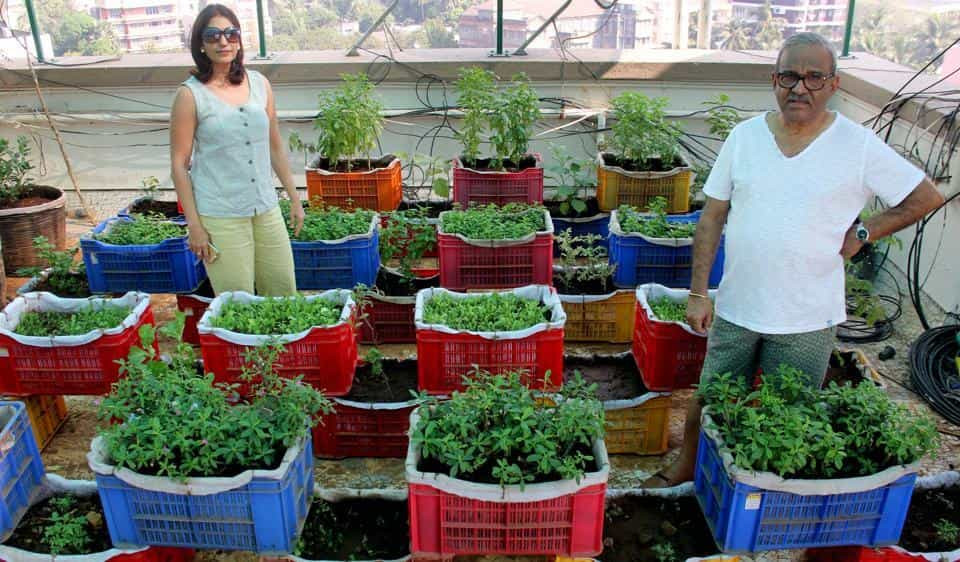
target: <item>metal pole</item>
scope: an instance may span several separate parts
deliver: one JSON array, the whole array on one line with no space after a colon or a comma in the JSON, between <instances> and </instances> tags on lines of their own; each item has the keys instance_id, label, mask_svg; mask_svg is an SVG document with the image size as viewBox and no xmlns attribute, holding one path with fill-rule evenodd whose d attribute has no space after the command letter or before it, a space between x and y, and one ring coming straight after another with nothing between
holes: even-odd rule
<instances>
[{"instance_id":1,"label":"metal pole","mask_svg":"<svg viewBox=\"0 0 960 562\"><path fill-rule=\"evenodd\" d=\"M256 0L257 15L259 46L259 58L267 58L266 43L264 18L263 9L263 0Z\"/></svg>"},{"instance_id":2,"label":"metal pole","mask_svg":"<svg viewBox=\"0 0 960 562\"><path fill-rule=\"evenodd\" d=\"M687 23L685 20L684 0L675 0L674 27L674 37L673 48L678 49L685 48L688 42L686 37L687 31Z\"/></svg>"},{"instance_id":3,"label":"metal pole","mask_svg":"<svg viewBox=\"0 0 960 562\"><path fill-rule=\"evenodd\" d=\"M534 33L528 36L521 46L511 53L516 56L526 55L526 47L530 45L548 26L552 24L555 19L569 6L572 0L565 0L561 6L547 19L544 22Z\"/></svg>"},{"instance_id":4,"label":"metal pole","mask_svg":"<svg viewBox=\"0 0 960 562\"><path fill-rule=\"evenodd\" d=\"M698 16L697 48L701 49L711 49L711 44L712 4L711 0L701 0L700 12Z\"/></svg>"},{"instance_id":5,"label":"metal pole","mask_svg":"<svg viewBox=\"0 0 960 562\"><path fill-rule=\"evenodd\" d=\"M503 45L503 0L497 0L496 30L496 47L495 56L504 56Z\"/></svg>"},{"instance_id":6,"label":"metal pole","mask_svg":"<svg viewBox=\"0 0 960 562\"><path fill-rule=\"evenodd\" d=\"M850 56L850 46L852 34L855 5L855 0L848 0L848 6L846 24L842 52L841 56L845 58Z\"/></svg>"},{"instance_id":7,"label":"metal pole","mask_svg":"<svg viewBox=\"0 0 960 562\"><path fill-rule=\"evenodd\" d=\"M45 58L39 28L33 3L33 0L25 0L26 9L36 50L37 61L41 63L45 62Z\"/></svg>"},{"instance_id":8,"label":"metal pole","mask_svg":"<svg viewBox=\"0 0 960 562\"><path fill-rule=\"evenodd\" d=\"M400 0L393 0L393 1L378 18L368 29L347 51L346 56L359 56L359 49L367 38L381 25L398 5Z\"/></svg>"}]
</instances>

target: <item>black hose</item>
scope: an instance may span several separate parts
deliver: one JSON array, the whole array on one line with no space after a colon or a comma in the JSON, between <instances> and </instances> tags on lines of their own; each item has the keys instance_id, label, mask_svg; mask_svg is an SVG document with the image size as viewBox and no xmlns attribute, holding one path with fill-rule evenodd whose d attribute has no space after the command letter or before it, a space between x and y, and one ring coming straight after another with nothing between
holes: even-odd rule
<instances>
[{"instance_id":1,"label":"black hose","mask_svg":"<svg viewBox=\"0 0 960 562\"><path fill-rule=\"evenodd\" d=\"M916 392L925 399L936 412L953 424L960 425L960 377L958 373L956 361L958 351L957 336L960 326L943 326L925 331L910 347L909 358L911 369L910 380Z\"/></svg>"}]
</instances>

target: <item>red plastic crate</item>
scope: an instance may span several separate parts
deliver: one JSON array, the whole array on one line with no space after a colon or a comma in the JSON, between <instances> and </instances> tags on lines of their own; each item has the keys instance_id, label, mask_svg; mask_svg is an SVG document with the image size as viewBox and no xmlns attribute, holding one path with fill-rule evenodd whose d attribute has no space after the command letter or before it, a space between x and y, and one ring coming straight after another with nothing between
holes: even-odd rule
<instances>
[{"instance_id":1,"label":"red plastic crate","mask_svg":"<svg viewBox=\"0 0 960 562\"><path fill-rule=\"evenodd\" d=\"M551 285L553 273L553 224L546 210L546 230L536 234L533 240L514 245L493 247L488 243L471 243L456 235L443 233L441 228L438 235L440 286L453 290L514 288L529 285Z\"/></svg>"},{"instance_id":2,"label":"red plastic crate","mask_svg":"<svg viewBox=\"0 0 960 562\"><path fill-rule=\"evenodd\" d=\"M383 297L376 295L369 295L369 304L362 309L366 316L360 323L360 342L366 344L403 343L412 343L416 341L416 332L414 323L415 297Z\"/></svg>"},{"instance_id":3,"label":"red plastic crate","mask_svg":"<svg viewBox=\"0 0 960 562\"><path fill-rule=\"evenodd\" d=\"M434 394L446 394L463 389L463 377L473 371L475 366L492 373L501 373L511 371L525 371L524 384L531 388L543 389L546 375L549 370L550 376L546 386L547 390L557 388L563 384L563 349L564 329L547 329L522 339L488 339L472 334L449 334L432 330L416 330L419 390Z\"/></svg>"},{"instance_id":4,"label":"red plastic crate","mask_svg":"<svg viewBox=\"0 0 960 562\"><path fill-rule=\"evenodd\" d=\"M473 204L484 204L493 203L499 205L510 203L543 203L544 173L541 156L534 153L537 163L535 167L529 168L516 172L483 172L464 167L459 158L453 159L453 201L465 208Z\"/></svg>"},{"instance_id":5,"label":"red plastic crate","mask_svg":"<svg viewBox=\"0 0 960 562\"><path fill-rule=\"evenodd\" d=\"M112 549L104 552L87 554L81 557L88 560L102 560L106 562L190 562L194 560L195 553L194 549L151 546L144 549L131 552L118 549ZM51 555L36 553L6 546L0 546L0 561L7 562L27 562L54 559ZM78 556L58 557L58 559L82 558Z\"/></svg>"},{"instance_id":6,"label":"red plastic crate","mask_svg":"<svg viewBox=\"0 0 960 562\"><path fill-rule=\"evenodd\" d=\"M365 404L335 399L335 411L321 417L322 424L313 427L314 456L329 458L362 457L404 458L407 451L410 412L417 406L413 401L393 404L377 404L378 408L374 408L375 404Z\"/></svg>"},{"instance_id":7,"label":"red plastic crate","mask_svg":"<svg viewBox=\"0 0 960 562\"><path fill-rule=\"evenodd\" d=\"M152 309L148 305L136 324L120 333L104 335L89 343L77 346L42 347L23 344L8 336L0 335L0 394L13 396L38 395L100 395L109 393L112 385L120 376L119 360L126 359L131 347L140 344L139 328L145 324L155 324ZM153 347L159 352L156 341Z\"/></svg>"},{"instance_id":8,"label":"red plastic crate","mask_svg":"<svg viewBox=\"0 0 960 562\"><path fill-rule=\"evenodd\" d=\"M185 322L182 337L183 342L196 346L200 345L200 341L199 334L197 330L197 324L213 299L212 290L209 286L209 280L202 285L200 290L195 294L183 295L180 294L176 295L178 310L184 313L185 317ZM210 296L205 296L203 290L205 286L209 291Z\"/></svg>"},{"instance_id":9,"label":"red plastic crate","mask_svg":"<svg viewBox=\"0 0 960 562\"><path fill-rule=\"evenodd\" d=\"M652 321L648 317L639 301L639 296L635 311L635 324L632 345L632 352L643 382L650 391L668 391L689 388L698 383L706 353L707 337L691 334L675 323Z\"/></svg>"},{"instance_id":10,"label":"red plastic crate","mask_svg":"<svg viewBox=\"0 0 960 562\"><path fill-rule=\"evenodd\" d=\"M885 561L894 562L919 562L928 560L921 555L911 553L897 547L872 548L859 546L820 548L808 549L806 553L808 562L881 562Z\"/></svg>"}]
</instances>

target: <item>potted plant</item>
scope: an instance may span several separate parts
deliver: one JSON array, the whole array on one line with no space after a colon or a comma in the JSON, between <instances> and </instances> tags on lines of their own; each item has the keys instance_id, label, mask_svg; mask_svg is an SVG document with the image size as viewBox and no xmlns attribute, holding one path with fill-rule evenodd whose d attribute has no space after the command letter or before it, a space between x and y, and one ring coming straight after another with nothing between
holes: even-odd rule
<instances>
[{"instance_id":1,"label":"potted plant","mask_svg":"<svg viewBox=\"0 0 960 562\"><path fill-rule=\"evenodd\" d=\"M42 261L30 241L40 236L46 237L56 249L63 249L66 242L66 198L62 191L54 187L37 185L27 175L34 168L29 159L30 150L26 136L18 136L15 143L0 138L0 246L2 250L4 266L7 271L15 271L21 268L40 265Z\"/></svg>"},{"instance_id":2,"label":"potted plant","mask_svg":"<svg viewBox=\"0 0 960 562\"><path fill-rule=\"evenodd\" d=\"M310 201L318 200L327 205L347 209L362 208L384 211L395 210L402 199L401 163L398 158L389 154L376 159L370 155L378 145L378 138L383 126L383 103L374 96L374 86L364 73L340 75L344 83L333 91L320 94L318 113L314 120L314 128L319 132L315 143L304 143L295 132L290 137L291 149L317 154L306 166L307 193Z\"/></svg>"},{"instance_id":3,"label":"potted plant","mask_svg":"<svg viewBox=\"0 0 960 562\"><path fill-rule=\"evenodd\" d=\"M191 549L163 547L148 547L128 550L113 548L94 481L67 480L55 475L47 475L44 479L44 491L35 500L13 533L0 547L0 559L22 562L45 562L53 560L65 562L88 562L92 560L119 562L191 562L195 552Z\"/></svg>"},{"instance_id":4,"label":"potted plant","mask_svg":"<svg viewBox=\"0 0 960 562\"><path fill-rule=\"evenodd\" d=\"M442 288L429 288L418 292L415 312L419 389L434 394L445 394L463 387L463 379L474 366L493 373L524 371L524 382L538 388L557 388L562 383L563 367L563 334L566 316L556 292L548 286L528 286L507 291L484 293L455 293Z\"/></svg>"},{"instance_id":5,"label":"potted plant","mask_svg":"<svg viewBox=\"0 0 960 562\"><path fill-rule=\"evenodd\" d=\"M710 135L715 139L721 142L725 141L735 126L742 121L743 117L736 107L730 106L730 97L726 94L720 93L713 98L701 103L707 106L707 115L706 120ZM700 162L693 164L694 178L690 191L691 208L699 209L704 205L705 201L702 190L713 166L713 161L702 157L697 157Z\"/></svg>"},{"instance_id":6,"label":"potted plant","mask_svg":"<svg viewBox=\"0 0 960 562\"><path fill-rule=\"evenodd\" d=\"M464 207L474 204L539 203L543 201L543 170L539 154L529 154L527 150L533 126L539 117L539 98L531 86L525 74L517 74L506 87L498 88L494 73L477 67L462 68L455 86L458 95L458 105L463 113L463 120L456 135L463 147L461 156L453 160L453 201ZM482 158L480 146L488 133L493 155L489 158Z\"/></svg>"},{"instance_id":7,"label":"potted plant","mask_svg":"<svg viewBox=\"0 0 960 562\"><path fill-rule=\"evenodd\" d=\"M622 205L610 215L610 261L617 266L612 280L617 287L632 288L644 283L657 283L673 287L688 288L691 282L693 255L693 237L700 214L696 212L679 216L666 216L666 199L656 196L650 203L650 214L642 214L638 209ZM717 287L722 275L724 257L723 242L722 238L709 278L710 287Z\"/></svg>"},{"instance_id":8,"label":"potted plant","mask_svg":"<svg viewBox=\"0 0 960 562\"><path fill-rule=\"evenodd\" d=\"M139 327L154 322L148 294L130 292L119 298L100 298L78 299L61 298L49 293L29 293L15 298L0 314L0 373L0 393L16 395L105 394L122 373L116 361L125 357L128 349L135 341Z\"/></svg>"},{"instance_id":9,"label":"potted plant","mask_svg":"<svg viewBox=\"0 0 960 562\"><path fill-rule=\"evenodd\" d=\"M936 449L938 435L934 420L893 401L884 390L871 383L849 386L831 385L821 392L808 387L806 374L783 365L774 373L763 373L759 388L752 390L741 373L715 374L698 388L698 399L705 401L695 475L695 492L718 544L724 552L750 552L801 547L854 545L883 546L898 542L922 457Z\"/></svg>"},{"instance_id":10,"label":"potted plant","mask_svg":"<svg viewBox=\"0 0 960 562\"><path fill-rule=\"evenodd\" d=\"M632 339L635 299L633 290L625 289L618 290L613 287L612 278L616 265L609 263L606 248L596 243L597 235L574 236L569 229L555 238L560 249L560 264L554 268L554 285L558 291L568 318L564 337L568 341L599 341L615 343L627 343Z\"/></svg>"},{"instance_id":11,"label":"potted plant","mask_svg":"<svg viewBox=\"0 0 960 562\"><path fill-rule=\"evenodd\" d=\"M637 92L624 92L612 100L614 122L609 147L614 152L600 152L597 158L598 188L597 196L601 210L609 211L625 204L645 210L654 197L664 197L668 203L666 209L673 213L683 213L689 211L689 191L693 179L690 165L680 154L679 139L682 133L677 125L667 120L666 114L667 98L650 98Z\"/></svg>"},{"instance_id":12,"label":"potted plant","mask_svg":"<svg viewBox=\"0 0 960 562\"><path fill-rule=\"evenodd\" d=\"M207 276L203 262L189 249L185 224L169 220L160 215L133 215L129 217L113 217L102 222L90 233L86 234L79 240L91 293L121 293L134 290L140 290L150 293L179 293L193 292Z\"/></svg>"},{"instance_id":13,"label":"potted plant","mask_svg":"<svg viewBox=\"0 0 960 562\"><path fill-rule=\"evenodd\" d=\"M376 212L365 209L346 210L333 207L310 205L305 209L305 219L299 235L295 236L289 226L289 200L282 200L281 210L287 224L292 246L297 288L301 290L349 289L359 284L370 286L374 284L380 263L379 250L379 218Z\"/></svg>"},{"instance_id":14,"label":"potted plant","mask_svg":"<svg viewBox=\"0 0 960 562\"><path fill-rule=\"evenodd\" d=\"M12 401L0 401L0 440L4 445L4 454L0 456L0 484L6 492L0 499L0 540L6 540L14 530L29 506L43 491L44 466L33 434L30 429L26 408L22 402Z\"/></svg>"},{"instance_id":15,"label":"potted plant","mask_svg":"<svg viewBox=\"0 0 960 562\"><path fill-rule=\"evenodd\" d=\"M123 365L126 374L99 406L98 418L112 422L100 428L86 458L94 474L113 544L122 548L150 545L232 550L248 550L265 554L283 554L293 550L313 494L313 458L309 432L318 415L332 408L320 392L296 378L280 377L273 369L282 346L275 344L256 347L246 355L242 380L253 388L250 399L238 399L235 387L216 385L212 375L197 376L193 348L181 343L165 362L152 350L153 330L140 330L144 348L133 347ZM181 325L172 329L167 335L177 338Z\"/></svg>"},{"instance_id":16,"label":"potted plant","mask_svg":"<svg viewBox=\"0 0 960 562\"><path fill-rule=\"evenodd\" d=\"M595 167L590 161L578 161L561 145L550 145L552 160L546 168L548 178L556 182L552 198L544 202L550 213L558 233L570 230L574 236L589 235L596 235L595 243L607 248L609 213L600 213L597 198L588 194L596 185Z\"/></svg>"},{"instance_id":17,"label":"potted plant","mask_svg":"<svg viewBox=\"0 0 960 562\"><path fill-rule=\"evenodd\" d=\"M275 340L286 347L277 359L276 370L287 377L302 376L303 381L323 391L327 396L341 396L348 393L352 384L357 360L357 349L354 319L356 308L350 292L345 290L329 290L319 294L288 297L261 297L242 292L223 292L212 301L198 324L201 352L206 370L215 375L217 382L238 383L243 373L245 353L258 346ZM245 394L250 391L248 385L241 385L240 390Z\"/></svg>"},{"instance_id":18,"label":"potted plant","mask_svg":"<svg viewBox=\"0 0 960 562\"><path fill-rule=\"evenodd\" d=\"M543 400L521 382L521 374L511 371L500 376L477 372L463 392L455 392L448 401L425 398L426 402L411 413L411 440L405 464L411 524L411 549L413 555L449 556L467 554L594 556L602 550L605 489L610 466L603 440L604 420L602 405L582 380L568 381L561 390L562 399Z\"/></svg>"},{"instance_id":19,"label":"potted plant","mask_svg":"<svg viewBox=\"0 0 960 562\"><path fill-rule=\"evenodd\" d=\"M686 303L690 291L686 289L673 289L657 284L644 284L636 289L636 313L632 344L632 352L644 384L650 390L669 391L691 387L699 381L701 370L706 353L706 336L693 331L686 322ZM707 292L711 299L715 298L716 291Z\"/></svg>"},{"instance_id":20,"label":"potted plant","mask_svg":"<svg viewBox=\"0 0 960 562\"><path fill-rule=\"evenodd\" d=\"M160 180L154 176L149 176L141 180L142 194L129 205L116 214L120 217L128 217L135 214L146 215L159 215L169 219L179 219L183 222L183 211L178 201L163 201L159 199L159 192Z\"/></svg>"},{"instance_id":21,"label":"potted plant","mask_svg":"<svg viewBox=\"0 0 960 562\"><path fill-rule=\"evenodd\" d=\"M32 240L41 265L23 268L17 271L18 276L25 277L31 277L29 281L18 289L17 293L21 295L30 292L49 292L62 297L87 297L91 295L83 261L77 261L76 257L80 250L79 245L67 250L57 250L43 235Z\"/></svg>"},{"instance_id":22,"label":"potted plant","mask_svg":"<svg viewBox=\"0 0 960 562\"><path fill-rule=\"evenodd\" d=\"M490 204L463 210L441 212L438 233L440 276L440 286L454 290L463 290L479 288L508 288L534 284L550 285L552 278L553 252L553 224L548 212L543 207L512 204L501 207Z\"/></svg>"}]
</instances>

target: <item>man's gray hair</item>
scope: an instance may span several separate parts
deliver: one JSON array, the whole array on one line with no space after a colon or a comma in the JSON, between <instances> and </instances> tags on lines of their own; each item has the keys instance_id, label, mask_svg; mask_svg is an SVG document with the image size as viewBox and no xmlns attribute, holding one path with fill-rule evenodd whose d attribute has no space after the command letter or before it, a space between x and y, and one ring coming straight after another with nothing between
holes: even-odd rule
<instances>
[{"instance_id":1,"label":"man's gray hair","mask_svg":"<svg viewBox=\"0 0 960 562\"><path fill-rule=\"evenodd\" d=\"M813 32L799 32L788 37L782 45L778 53L776 67L779 70L780 61L784 53L791 48L803 46L819 46L825 49L829 53L831 60L831 67L830 72L835 73L837 69L837 55L833 46L825 37Z\"/></svg>"}]
</instances>

